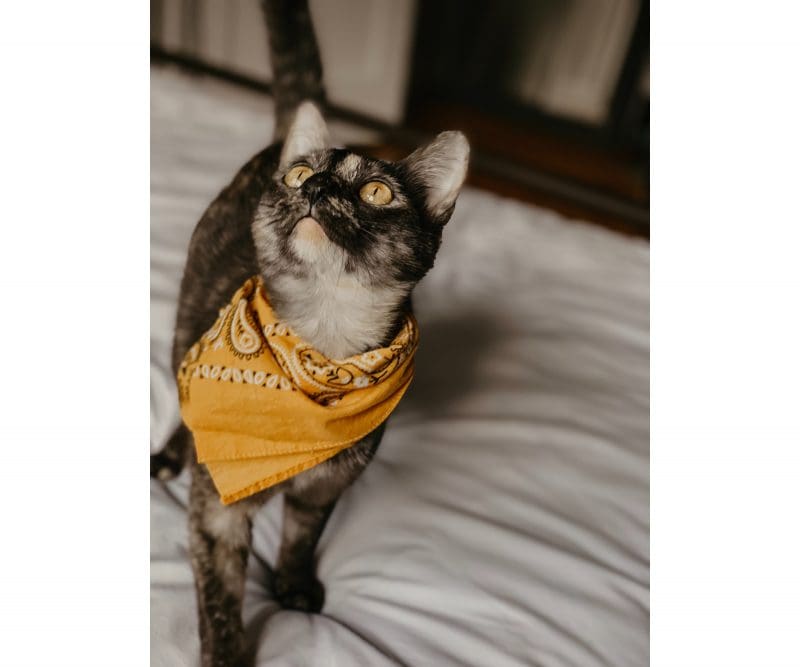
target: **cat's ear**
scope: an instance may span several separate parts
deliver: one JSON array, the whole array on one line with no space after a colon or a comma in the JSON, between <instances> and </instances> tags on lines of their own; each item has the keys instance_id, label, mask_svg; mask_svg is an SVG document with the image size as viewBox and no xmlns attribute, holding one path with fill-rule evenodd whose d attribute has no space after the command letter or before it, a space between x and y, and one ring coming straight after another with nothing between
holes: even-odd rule
<instances>
[{"instance_id":1,"label":"cat's ear","mask_svg":"<svg viewBox=\"0 0 800 667\"><path fill-rule=\"evenodd\" d=\"M430 143L418 149L401 162L415 184L423 189L425 194L425 205L428 213L438 224L444 224L448 221L467 172L469 153L469 145L464 135L456 130L441 133Z\"/></svg>"},{"instance_id":2,"label":"cat's ear","mask_svg":"<svg viewBox=\"0 0 800 667\"><path fill-rule=\"evenodd\" d=\"M324 149L329 147L329 133L325 122L320 112L313 103L306 101L299 105L285 140L280 159L280 167L286 167L298 158L315 151Z\"/></svg>"}]
</instances>

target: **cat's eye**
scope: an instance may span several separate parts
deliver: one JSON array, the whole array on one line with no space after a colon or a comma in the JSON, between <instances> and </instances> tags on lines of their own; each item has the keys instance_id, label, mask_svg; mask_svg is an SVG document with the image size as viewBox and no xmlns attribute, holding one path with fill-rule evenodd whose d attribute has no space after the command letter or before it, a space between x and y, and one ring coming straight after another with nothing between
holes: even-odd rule
<instances>
[{"instance_id":1,"label":"cat's eye","mask_svg":"<svg viewBox=\"0 0 800 667\"><path fill-rule=\"evenodd\" d=\"M308 165L297 165L289 170L284 177L284 182L288 187L295 188L299 188L314 172Z\"/></svg>"},{"instance_id":2,"label":"cat's eye","mask_svg":"<svg viewBox=\"0 0 800 667\"><path fill-rule=\"evenodd\" d=\"M392 191L384 183L377 181L371 181L364 185L360 190L360 196L362 200L370 204L378 206L382 206L391 202L393 197Z\"/></svg>"}]
</instances>

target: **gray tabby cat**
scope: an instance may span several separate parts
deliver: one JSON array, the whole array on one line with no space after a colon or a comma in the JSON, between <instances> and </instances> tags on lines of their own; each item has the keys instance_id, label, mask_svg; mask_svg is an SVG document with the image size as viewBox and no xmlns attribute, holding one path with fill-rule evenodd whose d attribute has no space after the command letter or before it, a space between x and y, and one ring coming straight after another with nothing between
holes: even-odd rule
<instances>
[{"instance_id":1,"label":"gray tabby cat","mask_svg":"<svg viewBox=\"0 0 800 667\"><path fill-rule=\"evenodd\" d=\"M171 365L175 373L188 348L214 323L218 313L247 278L257 274L263 276L273 310L280 319L327 356L341 358L387 344L397 332L410 305L410 291L433 265L445 223L449 220L466 173L469 147L461 132L445 132L401 162L388 163L329 147L327 128L317 106L303 99L323 103L320 61L306 1L264 0L274 70L277 119L275 143L252 158L209 207L193 232L182 282ZM312 612L321 610L325 593L314 572L314 549L336 501L374 456L384 426L323 463L269 489L228 506L222 505L205 467L193 461L190 500L190 552L196 585L203 666L227 666L246 663L241 613L246 565L250 549L252 515L272 496L284 492L285 505L281 545L275 570L274 595L284 607ZM190 433L182 424L161 452L151 457L151 475L162 480L177 475L194 450Z\"/></svg>"}]
</instances>

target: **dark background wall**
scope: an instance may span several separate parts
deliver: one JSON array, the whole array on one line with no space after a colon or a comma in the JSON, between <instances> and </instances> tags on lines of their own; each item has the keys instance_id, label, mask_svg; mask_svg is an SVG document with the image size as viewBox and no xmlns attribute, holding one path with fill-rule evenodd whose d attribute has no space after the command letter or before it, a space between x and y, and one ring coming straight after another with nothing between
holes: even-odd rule
<instances>
[{"instance_id":1,"label":"dark background wall","mask_svg":"<svg viewBox=\"0 0 800 667\"><path fill-rule=\"evenodd\" d=\"M457 128L466 132L473 147L471 183L636 235L649 236L649 1L636 0L310 0L320 44L332 112L380 131L379 154L395 158L432 131ZM193 71L202 71L268 92L271 72L258 0L151 0L151 53L155 63L176 62Z\"/></svg>"}]
</instances>

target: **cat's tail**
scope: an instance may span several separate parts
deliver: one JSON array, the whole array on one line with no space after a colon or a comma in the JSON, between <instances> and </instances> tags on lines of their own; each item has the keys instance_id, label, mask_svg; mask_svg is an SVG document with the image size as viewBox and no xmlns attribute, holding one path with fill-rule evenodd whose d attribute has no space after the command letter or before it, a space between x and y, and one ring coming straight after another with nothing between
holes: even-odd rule
<instances>
[{"instance_id":1,"label":"cat's tail","mask_svg":"<svg viewBox=\"0 0 800 667\"><path fill-rule=\"evenodd\" d=\"M322 78L322 66L307 0L261 0L266 22L273 74L273 93L276 109L276 126L274 140L279 141L284 139L298 105L305 100L310 100L322 107L325 101L325 93Z\"/></svg>"}]
</instances>

